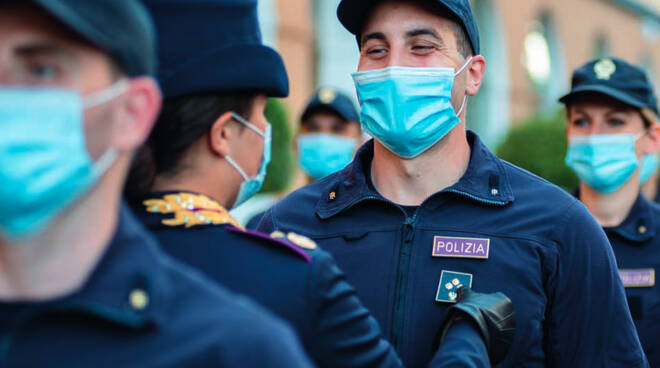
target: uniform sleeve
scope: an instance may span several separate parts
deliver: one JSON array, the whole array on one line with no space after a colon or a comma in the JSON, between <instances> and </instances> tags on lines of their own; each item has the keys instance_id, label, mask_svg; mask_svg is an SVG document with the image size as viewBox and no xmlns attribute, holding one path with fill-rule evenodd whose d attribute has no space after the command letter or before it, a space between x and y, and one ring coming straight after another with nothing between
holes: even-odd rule
<instances>
[{"instance_id":1,"label":"uniform sleeve","mask_svg":"<svg viewBox=\"0 0 660 368\"><path fill-rule=\"evenodd\" d=\"M244 309L240 315L235 315L228 319L231 324L230 333L226 334L226 339L219 345L220 349L216 350L221 367L260 368L305 368L314 367L294 332L289 325L266 311L246 301L243 305Z\"/></svg>"},{"instance_id":2,"label":"uniform sleeve","mask_svg":"<svg viewBox=\"0 0 660 368\"><path fill-rule=\"evenodd\" d=\"M479 332L470 322L464 320L453 324L445 336L443 341L428 367L431 368L487 368L491 367L486 346Z\"/></svg>"},{"instance_id":3,"label":"uniform sleeve","mask_svg":"<svg viewBox=\"0 0 660 368\"><path fill-rule=\"evenodd\" d=\"M312 279L308 286L308 297L313 300L309 305L309 310L315 322L314 337L314 346L308 347L310 354L320 364L325 367L402 367L402 364L391 345L383 337L379 326L374 318L359 300L353 287L348 284L343 273L329 254L321 250L316 250L313 259L313 274Z\"/></svg>"},{"instance_id":4,"label":"uniform sleeve","mask_svg":"<svg viewBox=\"0 0 660 368\"><path fill-rule=\"evenodd\" d=\"M546 326L547 344L546 353L549 367L643 367L647 365L627 304L623 287L619 277L612 249L601 227L591 216L581 203L576 202L566 211L566 215L556 228L553 237L558 245L558 257L553 276L549 279L549 320Z\"/></svg>"}]
</instances>

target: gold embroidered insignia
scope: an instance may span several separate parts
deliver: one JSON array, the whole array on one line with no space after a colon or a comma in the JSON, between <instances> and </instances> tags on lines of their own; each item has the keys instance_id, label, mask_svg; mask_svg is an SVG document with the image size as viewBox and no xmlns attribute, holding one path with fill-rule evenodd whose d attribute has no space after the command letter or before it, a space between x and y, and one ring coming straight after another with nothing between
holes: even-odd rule
<instances>
[{"instance_id":1,"label":"gold embroidered insignia","mask_svg":"<svg viewBox=\"0 0 660 368\"><path fill-rule=\"evenodd\" d=\"M280 231L275 231L270 234L270 237L281 239L287 237L285 236L287 235Z\"/></svg>"},{"instance_id":2,"label":"gold embroidered insignia","mask_svg":"<svg viewBox=\"0 0 660 368\"><path fill-rule=\"evenodd\" d=\"M314 241L304 236L294 233L291 232L287 234L287 239L292 243L302 248L311 250L316 249L317 245Z\"/></svg>"},{"instance_id":3,"label":"gold embroidered insignia","mask_svg":"<svg viewBox=\"0 0 660 368\"><path fill-rule=\"evenodd\" d=\"M599 61L594 65L594 70L596 77L600 80L610 80L611 76L616 72L616 66L614 62L610 59L603 59Z\"/></svg>"},{"instance_id":4,"label":"gold embroidered insignia","mask_svg":"<svg viewBox=\"0 0 660 368\"><path fill-rule=\"evenodd\" d=\"M195 226L215 224L213 225L219 225L230 224L244 231L244 229L229 213L226 209L214 200L206 196L202 195L182 192L177 194L169 194L160 199L150 199L143 202L148 213L173 214L173 218L162 220L162 224L168 226L184 226L188 228Z\"/></svg>"}]
</instances>

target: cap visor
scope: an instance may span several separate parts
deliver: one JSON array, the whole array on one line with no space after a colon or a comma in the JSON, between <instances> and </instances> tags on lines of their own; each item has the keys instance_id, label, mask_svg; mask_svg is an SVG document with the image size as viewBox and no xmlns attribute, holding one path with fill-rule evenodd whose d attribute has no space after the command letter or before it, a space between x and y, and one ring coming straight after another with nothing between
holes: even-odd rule
<instances>
[{"instance_id":1,"label":"cap visor","mask_svg":"<svg viewBox=\"0 0 660 368\"><path fill-rule=\"evenodd\" d=\"M602 94L629 105L640 108L645 107L644 103L630 96L615 89L602 85L585 85L573 89L570 93L560 98L558 102L565 104L569 102L578 95L588 92L593 92Z\"/></svg>"}]
</instances>

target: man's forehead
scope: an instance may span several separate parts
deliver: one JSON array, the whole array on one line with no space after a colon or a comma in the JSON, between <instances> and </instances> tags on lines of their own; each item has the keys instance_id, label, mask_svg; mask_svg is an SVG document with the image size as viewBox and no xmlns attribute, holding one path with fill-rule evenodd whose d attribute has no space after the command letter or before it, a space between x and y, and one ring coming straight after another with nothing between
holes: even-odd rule
<instances>
[{"instance_id":1,"label":"man's forehead","mask_svg":"<svg viewBox=\"0 0 660 368\"><path fill-rule=\"evenodd\" d=\"M0 7L0 39L5 39L0 45L5 45L7 41L13 46L26 46L32 44L57 44L64 48L67 45L89 48L93 48L90 44L75 33L55 18L35 6L30 5L28 6L18 6Z\"/></svg>"},{"instance_id":2,"label":"man's forehead","mask_svg":"<svg viewBox=\"0 0 660 368\"><path fill-rule=\"evenodd\" d=\"M417 30L429 30L439 36L446 37L453 37L452 27L454 26L454 21L423 5L417 2L390 1L386 1L378 4L371 10L362 30L362 36L372 33L377 32L385 34L395 32L401 35L412 35Z\"/></svg>"}]
</instances>

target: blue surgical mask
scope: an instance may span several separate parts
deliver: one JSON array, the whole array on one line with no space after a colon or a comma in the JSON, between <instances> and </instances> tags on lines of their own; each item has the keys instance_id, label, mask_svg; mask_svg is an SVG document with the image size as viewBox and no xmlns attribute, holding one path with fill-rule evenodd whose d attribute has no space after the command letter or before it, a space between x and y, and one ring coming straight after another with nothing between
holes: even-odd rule
<instances>
[{"instance_id":1,"label":"blue surgical mask","mask_svg":"<svg viewBox=\"0 0 660 368\"><path fill-rule=\"evenodd\" d=\"M110 148L95 163L87 152L84 131L83 115L84 109L104 104L119 96L126 89L126 81L122 80L108 88L84 98L74 91L51 88L29 88L0 87L0 175L0 234L7 240L18 241L38 235L60 214L88 191L117 158L117 150Z\"/></svg>"},{"instance_id":2,"label":"blue surgical mask","mask_svg":"<svg viewBox=\"0 0 660 368\"><path fill-rule=\"evenodd\" d=\"M308 134L300 135L297 140L298 146L298 158L300 166L307 175L314 179L318 179L339 171L348 165L351 162L358 140L333 134L320 133L322 134Z\"/></svg>"},{"instance_id":3,"label":"blue surgical mask","mask_svg":"<svg viewBox=\"0 0 660 368\"><path fill-rule=\"evenodd\" d=\"M636 136L629 134L595 135L587 136L570 136L566 164L575 171L581 181L597 191L603 193L610 193L615 191L631 178L639 164L635 151L635 143L644 133Z\"/></svg>"},{"instance_id":4,"label":"blue surgical mask","mask_svg":"<svg viewBox=\"0 0 660 368\"><path fill-rule=\"evenodd\" d=\"M263 137L264 143L263 153L260 167L256 175L251 179L236 161L229 156L225 156L225 158L232 167L242 176L243 180L240 187L238 195L233 207L237 207L258 193L262 186L267 173L267 168L271 160L272 133L270 124L269 123L263 133L260 129L237 114L232 112L232 117L237 121L241 123L254 132Z\"/></svg>"},{"instance_id":5,"label":"blue surgical mask","mask_svg":"<svg viewBox=\"0 0 660 368\"><path fill-rule=\"evenodd\" d=\"M642 159L640 170L640 183L643 184L647 182L657 170L659 165L659 160L657 154L651 154L649 155L645 155Z\"/></svg>"},{"instance_id":6,"label":"blue surgical mask","mask_svg":"<svg viewBox=\"0 0 660 368\"><path fill-rule=\"evenodd\" d=\"M393 67L354 73L353 77L361 107L361 122L363 129L395 154L405 159L414 158L429 149L449 133L460 121L459 117L465 105L468 96L464 96L460 110L456 113L451 103L452 93L455 77L465 69L471 60L469 58L457 72L450 68Z\"/></svg>"}]
</instances>

